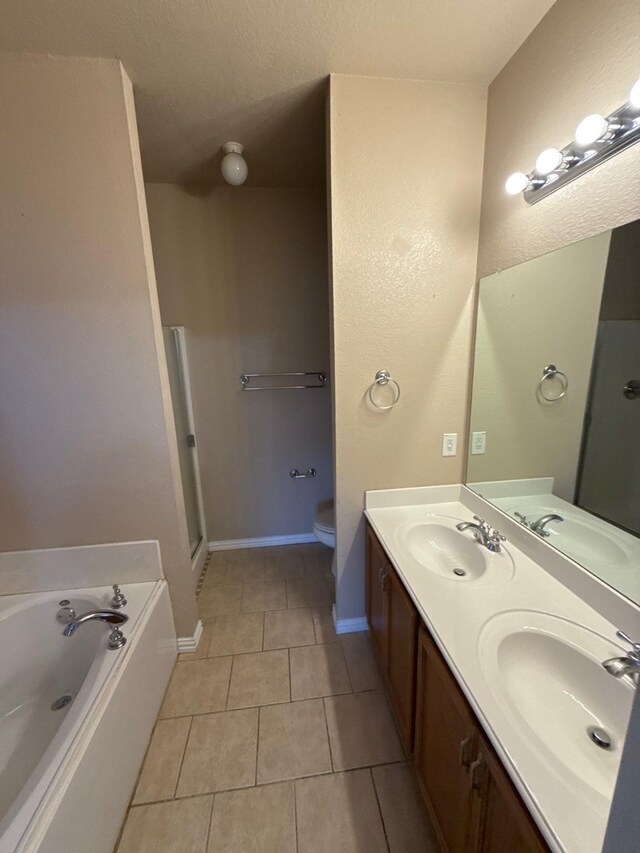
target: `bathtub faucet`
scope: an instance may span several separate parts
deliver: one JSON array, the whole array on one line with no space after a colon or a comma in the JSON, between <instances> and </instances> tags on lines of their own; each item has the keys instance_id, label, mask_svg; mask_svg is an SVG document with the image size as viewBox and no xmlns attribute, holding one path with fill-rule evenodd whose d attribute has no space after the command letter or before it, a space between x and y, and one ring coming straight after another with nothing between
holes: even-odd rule
<instances>
[{"instance_id":1,"label":"bathtub faucet","mask_svg":"<svg viewBox=\"0 0 640 853\"><path fill-rule=\"evenodd\" d=\"M100 610L90 611L81 615L65 626L63 633L64 635L69 637L73 635L81 624L92 621L101 621L112 626L111 632L109 636L108 649L115 650L121 648L126 643L126 639L118 626L125 623L129 617L124 613L113 610L106 609Z\"/></svg>"}]
</instances>

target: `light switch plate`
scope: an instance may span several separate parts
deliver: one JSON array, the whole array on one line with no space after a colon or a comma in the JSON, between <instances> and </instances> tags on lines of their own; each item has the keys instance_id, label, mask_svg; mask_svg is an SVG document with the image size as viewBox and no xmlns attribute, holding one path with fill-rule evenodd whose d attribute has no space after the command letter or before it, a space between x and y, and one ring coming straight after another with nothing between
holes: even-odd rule
<instances>
[{"instance_id":1,"label":"light switch plate","mask_svg":"<svg viewBox=\"0 0 640 853\"><path fill-rule=\"evenodd\" d=\"M443 434L442 451L442 456L455 456L457 451L457 433Z\"/></svg>"},{"instance_id":2,"label":"light switch plate","mask_svg":"<svg viewBox=\"0 0 640 853\"><path fill-rule=\"evenodd\" d=\"M471 453L473 455L478 455L486 453L486 431L472 432Z\"/></svg>"}]
</instances>

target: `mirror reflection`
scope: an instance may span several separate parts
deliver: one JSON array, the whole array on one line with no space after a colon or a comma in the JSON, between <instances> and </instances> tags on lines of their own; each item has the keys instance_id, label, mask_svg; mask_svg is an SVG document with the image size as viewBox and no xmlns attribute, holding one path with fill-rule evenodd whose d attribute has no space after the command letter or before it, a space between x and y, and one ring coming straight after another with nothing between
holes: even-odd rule
<instances>
[{"instance_id":1,"label":"mirror reflection","mask_svg":"<svg viewBox=\"0 0 640 853\"><path fill-rule=\"evenodd\" d=\"M640 219L488 277L480 281L476 338L467 483L475 491L625 595L640 603Z\"/></svg>"}]
</instances>

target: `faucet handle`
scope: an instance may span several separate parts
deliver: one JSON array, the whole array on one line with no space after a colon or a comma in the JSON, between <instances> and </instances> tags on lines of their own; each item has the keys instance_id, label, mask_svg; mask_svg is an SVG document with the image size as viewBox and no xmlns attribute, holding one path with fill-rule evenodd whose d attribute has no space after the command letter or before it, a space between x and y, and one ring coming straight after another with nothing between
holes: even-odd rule
<instances>
[{"instance_id":1,"label":"faucet handle","mask_svg":"<svg viewBox=\"0 0 640 853\"><path fill-rule=\"evenodd\" d=\"M518 519L521 524L526 525L527 525L527 517L523 514L519 512L515 511L517 512L514 512L514 516Z\"/></svg>"},{"instance_id":2,"label":"faucet handle","mask_svg":"<svg viewBox=\"0 0 640 853\"><path fill-rule=\"evenodd\" d=\"M127 600L121 590L118 584L114 584L112 587L114 592L113 599L112 597L111 605L114 609L118 609L123 607L127 604Z\"/></svg>"},{"instance_id":3,"label":"faucet handle","mask_svg":"<svg viewBox=\"0 0 640 853\"><path fill-rule=\"evenodd\" d=\"M623 640L631 645L633 649L633 652L637 654L640 653L640 643L633 640L624 632L619 629L616 633L617 637Z\"/></svg>"}]
</instances>

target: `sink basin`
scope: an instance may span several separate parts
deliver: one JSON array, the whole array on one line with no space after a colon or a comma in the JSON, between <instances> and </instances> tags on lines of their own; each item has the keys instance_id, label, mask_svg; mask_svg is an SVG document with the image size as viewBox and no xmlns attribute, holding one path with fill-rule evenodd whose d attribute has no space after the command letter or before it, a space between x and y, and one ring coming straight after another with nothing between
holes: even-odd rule
<instances>
[{"instance_id":1,"label":"sink basin","mask_svg":"<svg viewBox=\"0 0 640 853\"><path fill-rule=\"evenodd\" d=\"M565 509L542 504L533 505L527 504L509 506L506 511L514 518L516 511L526 516L528 521L534 521L546 514L556 513L565 518L563 522L549 522L545 528L549 535L544 540L560 549L570 557L580 563L588 566L598 563L610 566L628 567L631 563L631 556L622 539L611 526L606 526L594 518L575 515Z\"/></svg>"},{"instance_id":2,"label":"sink basin","mask_svg":"<svg viewBox=\"0 0 640 853\"><path fill-rule=\"evenodd\" d=\"M481 581L485 583L496 583L509 581L514 572L514 562L503 546L501 553L492 553L478 543L470 531L459 532L455 527L462 519L439 516L431 516L428 520L406 524L398 532L399 541L420 565L442 578L452 582L465 583Z\"/></svg>"},{"instance_id":3,"label":"sink basin","mask_svg":"<svg viewBox=\"0 0 640 853\"><path fill-rule=\"evenodd\" d=\"M607 658L624 654L624 650L614 642L570 621L538 611L508 611L494 616L485 623L478 640L478 652L483 676L505 714L524 736L532 749L552 772L566 776L569 772L576 787L587 786L607 799L612 796L634 692L633 685L610 675L600 664ZM605 750L594 741L592 734L594 728L604 731L612 743Z\"/></svg>"}]
</instances>

